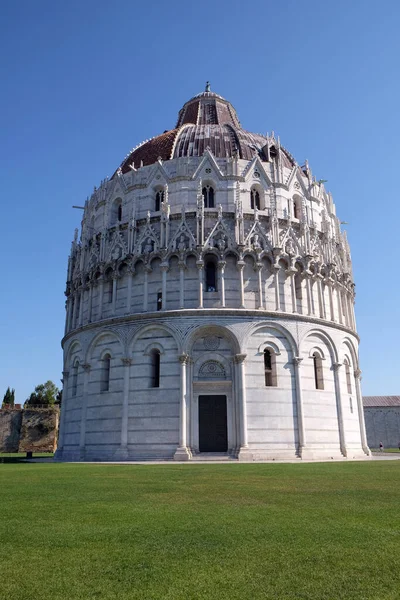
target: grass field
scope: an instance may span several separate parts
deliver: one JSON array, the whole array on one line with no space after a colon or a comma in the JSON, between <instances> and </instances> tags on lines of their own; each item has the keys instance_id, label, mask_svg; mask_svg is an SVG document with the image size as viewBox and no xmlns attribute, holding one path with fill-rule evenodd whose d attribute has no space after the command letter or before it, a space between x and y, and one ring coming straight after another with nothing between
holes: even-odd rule
<instances>
[{"instance_id":1,"label":"grass field","mask_svg":"<svg viewBox=\"0 0 400 600\"><path fill-rule=\"evenodd\" d=\"M366 462L365 463L224 465L95 465L20 463L0 464L1 549L0 568L0 600L81 600L100 599L187 600L196 599L237 600L279 599L352 600L399 600L400 593L400 461Z\"/></svg>"}]
</instances>

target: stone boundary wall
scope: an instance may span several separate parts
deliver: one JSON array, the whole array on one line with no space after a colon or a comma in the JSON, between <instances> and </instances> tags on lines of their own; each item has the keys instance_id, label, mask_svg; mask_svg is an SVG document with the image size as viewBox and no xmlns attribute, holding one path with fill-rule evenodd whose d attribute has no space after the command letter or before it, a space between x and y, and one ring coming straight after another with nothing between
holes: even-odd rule
<instances>
[{"instance_id":1,"label":"stone boundary wall","mask_svg":"<svg viewBox=\"0 0 400 600\"><path fill-rule=\"evenodd\" d=\"M400 406L389 406L387 407L364 407L365 421L368 443L369 447L374 449L378 448L381 441L385 448L397 448L400 442Z\"/></svg>"},{"instance_id":2,"label":"stone boundary wall","mask_svg":"<svg viewBox=\"0 0 400 600\"><path fill-rule=\"evenodd\" d=\"M55 452L57 445L59 418L59 407L47 407L43 408L31 407L26 409L10 408L6 408L0 409L0 453L27 452Z\"/></svg>"}]
</instances>

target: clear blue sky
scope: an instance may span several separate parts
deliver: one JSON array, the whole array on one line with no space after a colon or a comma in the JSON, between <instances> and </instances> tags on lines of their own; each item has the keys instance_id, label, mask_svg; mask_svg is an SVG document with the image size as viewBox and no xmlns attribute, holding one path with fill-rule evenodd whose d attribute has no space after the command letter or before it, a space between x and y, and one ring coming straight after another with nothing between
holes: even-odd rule
<instances>
[{"instance_id":1,"label":"clear blue sky","mask_svg":"<svg viewBox=\"0 0 400 600\"><path fill-rule=\"evenodd\" d=\"M397 368L400 280L395 267L398 245L399 102L400 10L399 1L341 0L335 2L280 0L171 2L127 2L96 0L42 1L24 0L0 4L0 93L2 230L1 353L0 396L8 385L16 387L16 400L22 403L37 384L51 378L59 385L62 367L61 341L64 325L64 294L67 258L74 229L79 223L81 214L70 206L82 203L101 179L113 172L127 152L139 142L174 126L179 108L190 97L203 90L205 81L233 103L245 128L259 133L274 130L299 162L307 158L316 177L327 179L341 219L347 221L357 292L356 314L361 343L364 394L400 394L400 383Z\"/></svg>"}]
</instances>

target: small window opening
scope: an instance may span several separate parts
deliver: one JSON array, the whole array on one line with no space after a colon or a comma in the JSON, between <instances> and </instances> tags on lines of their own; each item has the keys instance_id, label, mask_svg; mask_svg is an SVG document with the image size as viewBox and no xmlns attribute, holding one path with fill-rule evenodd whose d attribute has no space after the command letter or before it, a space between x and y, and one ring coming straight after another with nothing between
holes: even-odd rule
<instances>
[{"instance_id":1,"label":"small window opening","mask_svg":"<svg viewBox=\"0 0 400 600\"><path fill-rule=\"evenodd\" d=\"M295 200L293 200L293 216L295 219L299 219L300 217L300 213L297 201Z\"/></svg>"},{"instance_id":2,"label":"small window opening","mask_svg":"<svg viewBox=\"0 0 400 600\"><path fill-rule=\"evenodd\" d=\"M102 361L101 385L100 389L102 390L100 391L109 391L110 375L111 361L111 357L108 353L107 355L105 355Z\"/></svg>"},{"instance_id":3,"label":"small window opening","mask_svg":"<svg viewBox=\"0 0 400 600\"><path fill-rule=\"evenodd\" d=\"M346 377L347 391L350 395L352 392L352 387L351 378L350 365L347 359L344 361Z\"/></svg>"},{"instance_id":4,"label":"small window opening","mask_svg":"<svg viewBox=\"0 0 400 600\"><path fill-rule=\"evenodd\" d=\"M122 205L120 204L118 205L117 216L118 222L121 222L122 218Z\"/></svg>"},{"instance_id":5,"label":"small window opening","mask_svg":"<svg viewBox=\"0 0 400 600\"><path fill-rule=\"evenodd\" d=\"M71 395L76 397L77 393L78 373L79 366L79 362L77 360L74 364L73 368L72 379L72 384Z\"/></svg>"},{"instance_id":6,"label":"small window opening","mask_svg":"<svg viewBox=\"0 0 400 600\"><path fill-rule=\"evenodd\" d=\"M157 295L157 311L163 310L162 309L162 292L158 292Z\"/></svg>"},{"instance_id":7,"label":"small window opening","mask_svg":"<svg viewBox=\"0 0 400 600\"><path fill-rule=\"evenodd\" d=\"M156 388L160 388L160 352L157 350L153 350L151 353L151 387Z\"/></svg>"},{"instance_id":8,"label":"small window opening","mask_svg":"<svg viewBox=\"0 0 400 600\"><path fill-rule=\"evenodd\" d=\"M349 402L350 412L353 413L353 407L352 398L349 398Z\"/></svg>"},{"instance_id":9,"label":"small window opening","mask_svg":"<svg viewBox=\"0 0 400 600\"><path fill-rule=\"evenodd\" d=\"M79 322L79 316L80 310L81 298L79 294L76 301L76 317L74 326L77 327L77 326Z\"/></svg>"},{"instance_id":10,"label":"small window opening","mask_svg":"<svg viewBox=\"0 0 400 600\"><path fill-rule=\"evenodd\" d=\"M260 209L260 195L258 190L254 189L252 189L250 193L251 195L251 208L253 211L256 207L259 211Z\"/></svg>"},{"instance_id":11,"label":"small window opening","mask_svg":"<svg viewBox=\"0 0 400 600\"><path fill-rule=\"evenodd\" d=\"M322 360L320 356L316 353L314 353L312 357L313 359L314 373L315 385L315 389L316 389L324 390L323 373Z\"/></svg>"},{"instance_id":12,"label":"small window opening","mask_svg":"<svg viewBox=\"0 0 400 600\"><path fill-rule=\"evenodd\" d=\"M112 303L113 301L113 280L110 280L108 283L108 303Z\"/></svg>"},{"instance_id":13,"label":"small window opening","mask_svg":"<svg viewBox=\"0 0 400 600\"><path fill-rule=\"evenodd\" d=\"M206 291L209 292L214 292L217 290L216 279L216 266L214 262L209 260L206 264L205 270L206 282Z\"/></svg>"},{"instance_id":14,"label":"small window opening","mask_svg":"<svg viewBox=\"0 0 400 600\"><path fill-rule=\"evenodd\" d=\"M204 187L203 186L202 192L204 203L204 207L207 208L214 208L215 204L214 203L214 190L212 186L208 185Z\"/></svg>"},{"instance_id":15,"label":"small window opening","mask_svg":"<svg viewBox=\"0 0 400 600\"><path fill-rule=\"evenodd\" d=\"M274 385L273 384L273 380L272 359L270 350L266 349L264 351L264 364L265 382L265 386L269 387Z\"/></svg>"},{"instance_id":16,"label":"small window opening","mask_svg":"<svg viewBox=\"0 0 400 600\"><path fill-rule=\"evenodd\" d=\"M161 210L161 205L164 200L164 191L160 190L161 191L157 191L155 197L155 211L157 212Z\"/></svg>"},{"instance_id":17,"label":"small window opening","mask_svg":"<svg viewBox=\"0 0 400 600\"><path fill-rule=\"evenodd\" d=\"M303 296L302 295L302 286L301 275L302 274L299 273L295 274L295 293L296 299L301 300Z\"/></svg>"}]
</instances>

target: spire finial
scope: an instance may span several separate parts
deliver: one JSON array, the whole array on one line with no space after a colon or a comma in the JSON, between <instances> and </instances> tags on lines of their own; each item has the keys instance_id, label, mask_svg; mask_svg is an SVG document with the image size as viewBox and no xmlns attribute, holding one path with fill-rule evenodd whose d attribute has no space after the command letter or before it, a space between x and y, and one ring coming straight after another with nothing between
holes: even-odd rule
<instances>
[{"instance_id":1,"label":"spire finial","mask_svg":"<svg viewBox=\"0 0 400 600\"><path fill-rule=\"evenodd\" d=\"M210 88L210 83L208 80L206 83L205 92L209 92L211 91Z\"/></svg>"}]
</instances>

